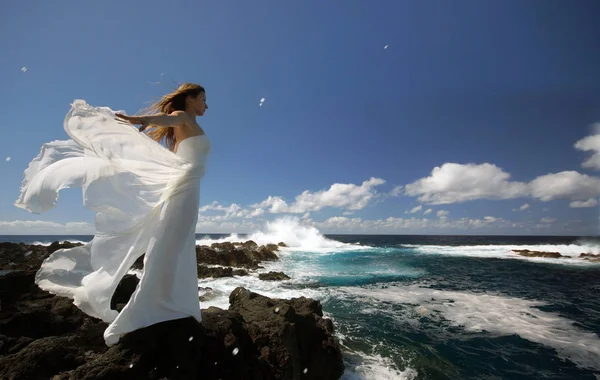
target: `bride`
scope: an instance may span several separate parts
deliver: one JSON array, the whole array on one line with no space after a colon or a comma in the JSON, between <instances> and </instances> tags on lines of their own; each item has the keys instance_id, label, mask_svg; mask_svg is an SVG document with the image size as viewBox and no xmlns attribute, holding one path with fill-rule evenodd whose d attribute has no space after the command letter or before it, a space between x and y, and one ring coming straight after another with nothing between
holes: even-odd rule
<instances>
[{"instance_id":1,"label":"bride","mask_svg":"<svg viewBox=\"0 0 600 380\"><path fill-rule=\"evenodd\" d=\"M151 106L148 116L127 116L105 107L92 107L82 100L75 100L64 121L64 128L71 139L46 143L25 171L20 195L15 205L37 214L53 208L61 188L81 187L84 206L94 212L95 235L90 242L82 246L56 251L45 260L36 275L36 284L42 289L54 294L72 298L75 305L87 314L110 323L104 334L106 345L115 345L123 334L160 322L193 316L200 323L201 317L198 290L195 245L195 229L198 218L200 183L210 149L210 142L196 120L196 116L202 116L208 108L204 89L201 85L186 83ZM143 253L144 269L139 284L125 307L119 312L110 308L112 296L121 279ZM159 143L164 140L166 148ZM131 124L141 125L139 129Z\"/></svg>"}]
</instances>

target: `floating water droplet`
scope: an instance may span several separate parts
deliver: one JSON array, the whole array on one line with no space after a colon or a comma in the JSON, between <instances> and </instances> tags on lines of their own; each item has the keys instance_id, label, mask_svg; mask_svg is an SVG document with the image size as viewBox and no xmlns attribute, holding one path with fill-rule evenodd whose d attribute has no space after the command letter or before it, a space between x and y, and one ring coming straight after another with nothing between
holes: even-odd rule
<instances>
[{"instance_id":1,"label":"floating water droplet","mask_svg":"<svg viewBox=\"0 0 600 380\"><path fill-rule=\"evenodd\" d=\"M191 342L193 340L193 336L190 336L188 340Z\"/></svg>"},{"instance_id":2,"label":"floating water droplet","mask_svg":"<svg viewBox=\"0 0 600 380\"><path fill-rule=\"evenodd\" d=\"M236 349L235 347L232 353L233 355L237 355L239 351L239 348L236 347Z\"/></svg>"},{"instance_id":3,"label":"floating water droplet","mask_svg":"<svg viewBox=\"0 0 600 380\"><path fill-rule=\"evenodd\" d=\"M304 375L305 374L308 372L308 368L305 368L303 371Z\"/></svg>"},{"instance_id":4,"label":"floating water droplet","mask_svg":"<svg viewBox=\"0 0 600 380\"><path fill-rule=\"evenodd\" d=\"M133 364L130 364L129 368L132 368L133 366Z\"/></svg>"},{"instance_id":5,"label":"floating water droplet","mask_svg":"<svg viewBox=\"0 0 600 380\"><path fill-rule=\"evenodd\" d=\"M276 307L274 310L275 313L279 313L280 310L279 307Z\"/></svg>"},{"instance_id":6,"label":"floating water droplet","mask_svg":"<svg viewBox=\"0 0 600 380\"><path fill-rule=\"evenodd\" d=\"M217 365L217 362L213 363L216 365Z\"/></svg>"},{"instance_id":7,"label":"floating water droplet","mask_svg":"<svg viewBox=\"0 0 600 380\"><path fill-rule=\"evenodd\" d=\"M176 369L180 368L178 367L180 366L176 366Z\"/></svg>"}]
</instances>

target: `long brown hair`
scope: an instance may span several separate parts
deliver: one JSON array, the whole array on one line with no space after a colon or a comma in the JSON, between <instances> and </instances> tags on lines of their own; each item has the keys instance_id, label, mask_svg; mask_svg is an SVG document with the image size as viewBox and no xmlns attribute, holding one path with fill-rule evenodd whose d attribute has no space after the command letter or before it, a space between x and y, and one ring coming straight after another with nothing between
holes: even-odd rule
<instances>
[{"instance_id":1,"label":"long brown hair","mask_svg":"<svg viewBox=\"0 0 600 380\"><path fill-rule=\"evenodd\" d=\"M190 83L184 83L178 87L175 91L165 95L159 100L149 106L144 110L144 114L151 114L164 113L169 114L177 110L185 111L186 101L187 97L190 96L194 98L206 91L201 85ZM151 130L146 134L154 140L160 143L164 138L168 149L174 151L176 140L173 127L164 127L150 126Z\"/></svg>"}]
</instances>

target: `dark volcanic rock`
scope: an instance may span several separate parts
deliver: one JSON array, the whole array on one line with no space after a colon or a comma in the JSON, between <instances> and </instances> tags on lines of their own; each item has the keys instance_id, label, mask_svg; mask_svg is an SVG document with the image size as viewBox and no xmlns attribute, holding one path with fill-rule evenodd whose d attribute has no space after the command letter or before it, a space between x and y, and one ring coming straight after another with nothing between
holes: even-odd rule
<instances>
[{"instance_id":1,"label":"dark volcanic rock","mask_svg":"<svg viewBox=\"0 0 600 380\"><path fill-rule=\"evenodd\" d=\"M275 272L271 271L267 273L261 273L259 274L259 278L260 280L271 281L279 281L288 280L291 278L282 272Z\"/></svg>"},{"instance_id":2,"label":"dark volcanic rock","mask_svg":"<svg viewBox=\"0 0 600 380\"><path fill-rule=\"evenodd\" d=\"M240 276L244 276L248 275L248 271L241 269L234 270L229 267L209 267L202 265L198 265L198 278L207 278L211 277L216 278L227 277Z\"/></svg>"},{"instance_id":3,"label":"dark volcanic rock","mask_svg":"<svg viewBox=\"0 0 600 380\"><path fill-rule=\"evenodd\" d=\"M72 304L70 299L54 296L37 288L33 282L35 271L10 273L0 277L0 295L2 302L0 313L0 374L3 379L135 379L337 379L344 373L340 349L332 334L333 326L330 320L322 318L320 302L309 299L274 300L237 287L230 295L230 310L211 308L204 310L202 324L190 318L161 323L128 334L115 346L108 348L105 344L102 335L108 324L84 314ZM112 300L114 305L124 304L136 287L138 278L129 274L123 279Z\"/></svg>"},{"instance_id":4,"label":"dark volcanic rock","mask_svg":"<svg viewBox=\"0 0 600 380\"><path fill-rule=\"evenodd\" d=\"M525 249L523 250L513 250L513 252L517 253L522 256L529 257L534 257L555 258L563 258L568 256L563 256L558 252L550 252L536 251L532 251Z\"/></svg>"},{"instance_id":5,"label":"dark volcanic rock","mask_svg":"<svg viewBox=\"0 0 600 380\"><path fill-rule=\"evenodd\" d=\"M230 312L217 309L205 311L202 325L190 318L164 322L125 335L118 344L84 364L70 371L63 373L55 379L95 379L158 379L162 378L175 379L227 379L246 378L251 379L274 378L262 375L268 370L259 361L252 342L244 329L241 317Z\"/></svg>"},{"instance_id":6,"label":"dark volcanic rock","mask_svg":"<svg viewBox=\"0 0 600 380\"><path fill-rule=\"evenodd\" d=\"M263 261L275 261L279 259L275 252L279 250L279 247L286 247L285 243L281 242L279 245L271 244L264 246L258 246L254 241L250 240L242 243L234 242L213 243L210 247L205 245L201 245L196 246L196 254L198 264L227 266L250 269L255 269L262 268L259 264ZM210 274L203 269L199 269L204 273L200 278L207 277L218 277L231 276L228 274L219 275L219 272L211 271ZM143 261L144 257L143 255L133 264L132 268L137 269L143 269Z\"/></svg>"},{"instance_id":7,"label":"dark volcanic rock","mask_svg":"<svg viewBox=\"0 0 600 380\"><path fill-rule=\"evenodd\" d=\"M239 287L230 294L230 310L239 313L243 318L247 331L260 354L261 362L267 363L275 378L288 379L310 378L337 379L342 375L344 368L339 347L332 335L333 327L331 320L323 318L320 302L303 297L287 300L271 299Z\"/></svg>"},{"instance_id":8,"label":"dark volcanic rock","mask_svg":"<svg viewBox=\"0 0 600 380\"><path fill-rule=\"evenodd\" d=\"M131 295L135 290L140 280L138 279L136 275L130 274L126 274L121 281L117 287L113 296L111 300L111 308L120 311L127 303Z\"/></svg>"},{"instance_id":9,"label":"dark volcanic rock","mask_svg":"<svg viewBox=\"0 0 600 380\"><path fill-rule=\"evenodd\" d=\"M78 243L73 243L66 241L62 243L59 243L58 241L54 241L47 249L48 255L60 249L64 249L71 248L79 246L81 246L84 244Z\"/></svg>"},{"instance_id":10,"label":"dark volcanic rock","mask_svg":"<svg viewBox=\"0 0 600 380\"><path fill-rule=\"evenodd\" d=\"M585 253L581 253L579 257L584 259L585 260L593 262L600 262L600 254Z\"/></svg>"},{"instance_id":11,"label":"dark volcanic rock","mask_svg":"<svg viewBox=\"0 0 600 380\"><path fill-rule=\"evenodd\" d=\"M62 243L54 242L48 247L41 245L32 245L21 243L0 242L0 269L5 270L28 270L33 269L37 270L40 266L43 260L47 258L52 253L59 249L70 248L82 245L81 243L71 243L67 241Z\"/></svg>"},{"instance_id":12,"label":"dark volcanic rock","mask_svg":"<svg viewBox=\"0 0 600 380\"><path fill-rule=\"evenodd\" d=\"M143 262L145 255L146 254L142 254L134 263L131 268L136 269L143 269Z\"/></svg>"},{"instance_id":13,"label":"dark volcanic rock","mask_svg":"<svg viewBox=\"0 0 600 380\"><path fill-rule=\"evenodd\" d=\"M254 250L258 248L258 244L255 242L251 240L249 240L245 242L240 244L242 247L247 249Z\"/></svg>"},{"instance_id":14,"label":"dark volcanic rock","mask_svg":"<svg viewBox=\"0 0 600 380\"><path fill-rule=\"evenodd\" d=\"M196 253L198 264L216 265L236 267L251 269L258 269L260 261L274 261L279 259L274 252L277 246L273 245L265 246L261 246L256 249L251 249L247 247L257 244L253 242L235 245L234 243L215 243L210 246L196 246Z\"/></svg>"},{"instance_id":15,"label":"dark volcanic rock","mask_svg":"<svg viewBox=\"0 0 600 380\"><path fill-rule=\"evenodd\" d=\"M39 289L34 283L35 270L27 272L13 272L0 277L0 297L2 301L2 308L0 312L0 329L2 333L0 353L0 379L47 379L58 373L78 366L84 363L88 352L104 352L106 348L101 334L108 325L103 322L88 316L72 305L71 300L51 295Z\"/></svg>"}]
</instances>

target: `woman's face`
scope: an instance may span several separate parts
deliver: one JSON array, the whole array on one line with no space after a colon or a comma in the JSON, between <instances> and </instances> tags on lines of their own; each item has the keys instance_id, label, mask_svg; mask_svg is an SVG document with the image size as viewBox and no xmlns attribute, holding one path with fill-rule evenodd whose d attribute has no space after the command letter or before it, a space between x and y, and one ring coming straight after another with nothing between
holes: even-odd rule
<instances>
[{"instance_id":1,"label":"woman's face","mask_svg":"<svg viewBox=\"0 0 600 380\"><path fill-rule=\"evenodd\" d=\"M193 109L197 116L203 116L203 115L208 108L208 106L206 103L206 96L205 92L201 92L195 97L197 98L190 97L190 100L192 108Z\"/></svg>"}]
</instances>

